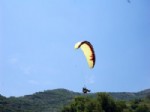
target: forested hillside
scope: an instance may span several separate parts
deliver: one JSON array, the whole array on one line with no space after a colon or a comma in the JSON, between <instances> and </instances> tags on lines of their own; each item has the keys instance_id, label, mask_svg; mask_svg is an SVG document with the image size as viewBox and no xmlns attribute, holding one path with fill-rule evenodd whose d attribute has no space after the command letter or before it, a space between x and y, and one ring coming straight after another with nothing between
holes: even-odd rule
<instances>
[{"instance_id":1,"label":"forested hillside","mask_svg":"<svg viewBox=\"0 0 150 112\"><path fill-rule=\"evenodd\" d=\"M86 112L88 112L87 104L88 105L93 105L94 109L97 106L103 110L102 104L97 102L104 102L106 101L102 101L107 99L107 103L106 104L104 103L103 105L107 105L108 102L109 106L106 108L110 108L113 104L114 105L113 107L125 109L126 111L127 112L142 112L140 109L142 109L144 110L143 112L149 112L150 106L150 89L149 89L135 93L126 92L112 93L114 92L106 93L101 92L99 93L93 93L85 95L84 94L71 91L64 89L57 89L53 90L47 90L42 92L38 92L31 95L27 95L20 97L5 97L1 95L0 96L0 112L62 112L60 111L67 112L72 112L72 111L68 109L72 109L72 104L74 108L76 111L78 106L79 108L79 105L82 105L85 110L86 108ZM123 112L118 109L118 112ZM146 111L143 109L147 109L149 111ZM88 108L91 109L93 108Z\"/></svg>"}]
</instances>

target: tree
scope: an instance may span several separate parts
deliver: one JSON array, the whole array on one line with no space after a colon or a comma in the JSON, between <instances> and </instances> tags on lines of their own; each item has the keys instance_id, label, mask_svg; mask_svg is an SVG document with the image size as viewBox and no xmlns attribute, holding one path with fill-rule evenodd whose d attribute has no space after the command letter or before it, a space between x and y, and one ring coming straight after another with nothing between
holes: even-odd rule
<instances>
[{"instance_id":1,"label":"tree","mask_svg":"<svg viewBox=\"0 0 150 112\"><path fill-rule=\"evenodd\" d=\"M136 108L135 112L150 112L149 107L148 109L147 105L140 105Z\"/></svg>"},{"instance_id":2,"label":"tree","mask_svg":"<svg viewBox=\"0 0 150 112\"><path fill-rule=\"evenodd\" d=\"M116 112L117 109L115 108L117 108L115 102L112 98L112 96L111 98L108 94L104 93L98 93L97 95L97 99L101 106L102 106L102 110L104 110L106 112Z\"/></svg>"},{"instance_id":3,"label":"tree","mask_svg":"<svg viewBox=\"0 0 150 112\"><path fill-rule=\"evenodd\" d=\"M123 111L126 107L126 106L125 102L121 101L115 101L112 97L105 93L98 93L96 98L91 98L87 96L84 96L76 97L72 103L68 106L64 107L65 108L61 111L64 112L123 112Z\"/></svg>"}]
</instances>

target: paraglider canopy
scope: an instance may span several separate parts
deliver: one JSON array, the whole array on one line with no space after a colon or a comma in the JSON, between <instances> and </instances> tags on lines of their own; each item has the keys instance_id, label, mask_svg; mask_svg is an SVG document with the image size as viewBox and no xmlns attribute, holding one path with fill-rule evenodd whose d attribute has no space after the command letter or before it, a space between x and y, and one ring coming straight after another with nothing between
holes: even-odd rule
<instances>
[{"instance_id":1,"label":"paraglider canopy","mask_svg":"<svg viewBox=\"0 0 150 112\"><path fill-rule=\"evenodd\" d=\"M87 41L80 41L82 42L77 42L75 45L75 49L81 48L86 58L89 68L94 68L95 62L95 56L94 49L91 43Z\"/></svg>"}]
</instances>

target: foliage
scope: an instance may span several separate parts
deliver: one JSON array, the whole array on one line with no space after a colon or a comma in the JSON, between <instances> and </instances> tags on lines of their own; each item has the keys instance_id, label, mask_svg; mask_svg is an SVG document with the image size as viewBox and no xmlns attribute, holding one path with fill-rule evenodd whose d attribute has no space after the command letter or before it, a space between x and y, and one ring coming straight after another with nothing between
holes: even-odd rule
<instances>
[{"instance_id":1,"label":"foliage","mask_svg":"<svg viewBox=\"0 0 150 112\"><path fill-rule=\"evenodd\" d=\"M50 90L42 92L38 92L32 95L28 95L21 97L11 97L7 98L1 95L0 96L0 112L62 112L111 112L150 112L150 92L149 90L143 91L136 93L104 93L84 94L78 93L63 89L56 89L54 90Z\"/></svg>"},{"instance_id":2,"label":"foliage","mask_svg":"<svg viewBox=\"0 0 150 112\"><path fill-rule=\"evenodd\" d=\"M140 99L129 100L131 101L116 100L109 95L110 94L104 93L98 93L96 98L94 98L87 96L83 96L77 97L68 105L63 108L62 112L150 112L150 99L149 99L146 97L142 99L138 98Z\"/></svg>"},{"instance_id":3,"label":"foliage","mask_svg":"<svg viewBox=\"0 0 150 112\"><path fill-rule=\"evenodd\" d=\"M125 103L121 101L117 101L113 100L113 98L107 94L105 93L98 93L96 98L94 98L94 99L87 96L82 96L81 98L81 96L74 99L74 101L69 105L65 107L64 108L62 111L63 112L124 112L122 111L126 108L126 104Z\"/></svg>"},{"instance_id":4,"label":"foliage","mask_svg":"<svg viewBox=\"0 0 150 112\"><path fill-rule=\"evenodd\" d=\"M63 89L58 89L54 90L50 90L42 92L38 92L32 95L28 95L21 97L12 97L6 98L2 96L0 96L0 112L58 112L62 109L64 105L68 104L76 95L80 95L77 93L75 93L71 91Z\"/></svg>"}]
</instances>

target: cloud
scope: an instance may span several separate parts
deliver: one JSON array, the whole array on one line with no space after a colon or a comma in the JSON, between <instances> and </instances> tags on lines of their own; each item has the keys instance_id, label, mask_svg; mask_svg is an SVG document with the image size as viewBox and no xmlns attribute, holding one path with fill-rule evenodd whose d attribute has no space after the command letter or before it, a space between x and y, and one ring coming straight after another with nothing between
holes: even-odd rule
<instances>
[{"instance_id":1,"label":"cloud","mask_svg":"<svg viewBox=\"0 0 150 112\"><path fill-rule=\"evenodd\" d=\"M18 63L19 62L18 58L14 57L9 60L10 64L14 65Z\"/></svg>"},{"instance_id":2,"label":"cloud","mask_svg":"<svg viewBox=\"0 0 150 112\"><path fill-rule=\"evenodd\" d=\"M32 74L34 70L33 67L33 66L25 64L26 63L22 63L24 62L17 57L10 57L12 58L8 59L8 61L11 66L14 70L21 71L21 73L27 75Z\"/></svg>"},{"instance_id":3,"label":"cloud","mask_svg":"<svg viewBox=\"0 0 150 112\"><path fill-rule=\"evenodd\" d=\"M95 82L95 76L93 75L91 76L87 76L86 79L86 83L89 84L94 84Z\"/></svg>"},{"instance_id":4,"label":"cloud","mask_svg":"<svg viewBox=\"0 0 150 112\"><path fill-rule=\"evenodd\" d=\"M38 86L46 86L44 87L52 85L54 83L52 81L42 80L38 80L38 81L34 79L30 79L32 80L28 80L27 83L31 85Z\"/></svg>"},{"instance_id":5,"label":"cloud","mask_svg":"<svg viewBox=\"0 0 150 112\"><path fill-rule=\"evenodd\" d=\"M39 85L39 82L35 80L29 80L28 83L32 85Z\"/></svg>"},{"instance_id":6,"label":"cloud","mask_svg":"<svg viewBox=\"0 0 150 112\"><path fill-rule=\"evenodd\" d=\"M2 84L0 82L0 88L2 88Z\"/></svg>"},{"instance_id":7,"label":"cloud","mask_svg":"<svg viewBox=\"0 0 150 112\"><path fill-rule=\"evenodd\" d=\"M21 71L25 74L28 75L32 73L33 73L33 68L30 66L22 67L24 66L20 67Z\"/></svg>"}]
</instances>

